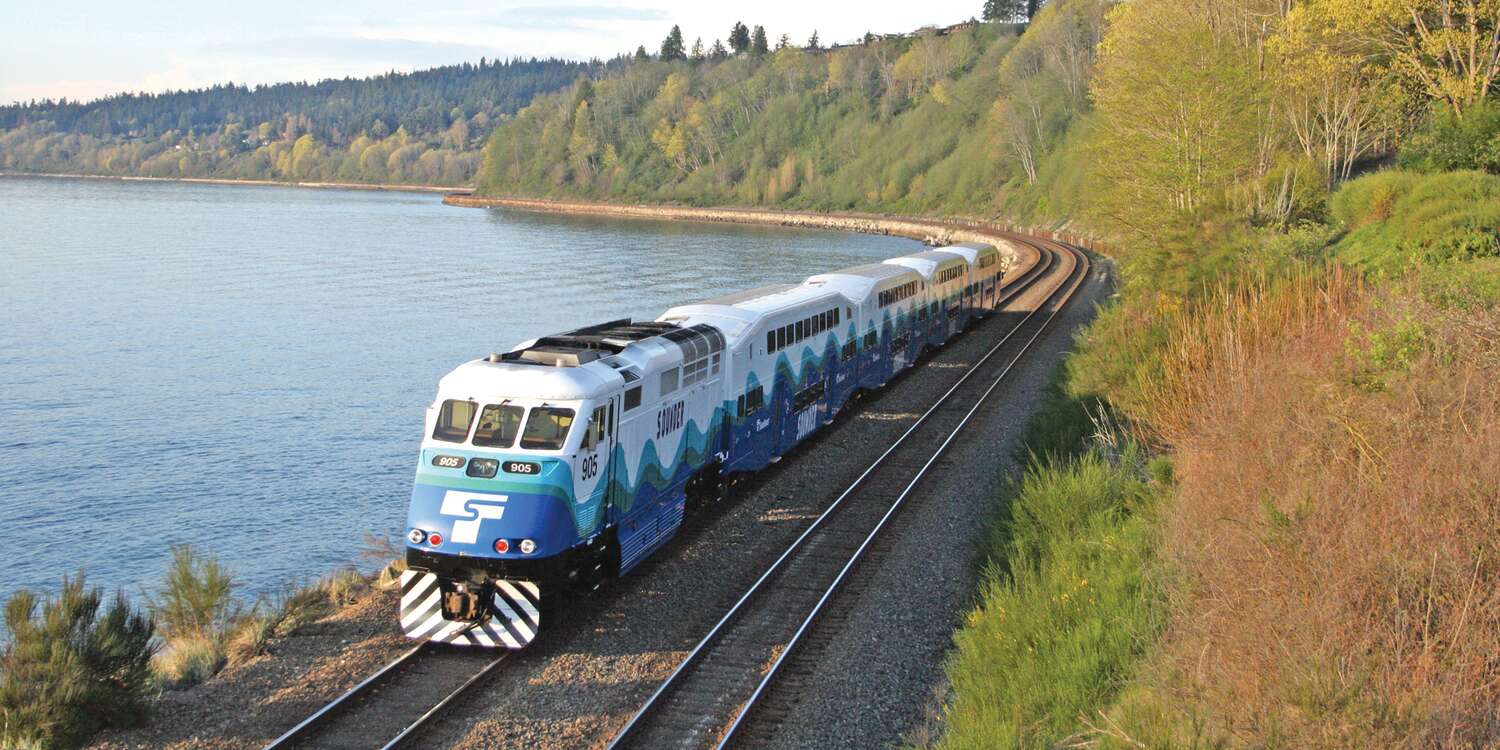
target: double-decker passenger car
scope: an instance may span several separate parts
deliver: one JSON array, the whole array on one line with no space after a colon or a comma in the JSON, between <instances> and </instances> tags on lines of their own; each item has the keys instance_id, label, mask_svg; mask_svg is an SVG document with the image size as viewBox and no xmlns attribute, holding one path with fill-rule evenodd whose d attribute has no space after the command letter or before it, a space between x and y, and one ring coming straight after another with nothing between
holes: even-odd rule
<instances>
[{"instance_id":1,"label":"double-decker passenger car","mask_svg":"<svg viewBox=\"0 0 1500 750\"><path fill-rule=\"evenodd\" d=\"M779 459L829 421L858 391L878 388L998 301L996 263L980 266L981 258L1001 256L993 247L975 245L958 252L939 250L813 276L800 284L776 285L671 308L656 322L615 321L528 341L512 350L463 364L440 381L436 399L428 411L408 518L406 572L402 578L401 623L407 637L467 645L520 648L535 638L549 602L563 591L626 573L669 540L681 524L690 502L721 498L732 474L755 471Z\"/></svg>"}]
</instances>

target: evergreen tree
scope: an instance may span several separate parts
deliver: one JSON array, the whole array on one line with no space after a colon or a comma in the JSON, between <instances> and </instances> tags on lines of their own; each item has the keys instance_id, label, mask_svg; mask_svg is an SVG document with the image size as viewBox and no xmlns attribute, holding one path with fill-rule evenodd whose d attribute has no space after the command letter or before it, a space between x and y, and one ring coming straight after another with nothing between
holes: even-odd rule
<instances>
[{"instance_id":1,"label":"evergreen tree","mask_svg":"<svg viewBox=\"0 0 1500 750\"><path fill-rule=\"evenodd\" d=\"M981 16L984 21L991 22L1012 22L1021 17L1023 13L1028 13L1028 0L985 0Z\"/></svg>"},{"instance_id":2,"label":"evergreen tree","mask_svg":"<svg viewBox=\"0 0 1500 750\"><path fill-rule=\"evenodd\" d=\"M766 32L763 26L758 25L754 27L750 50L753 55L760 56L767 54L769 50L768 42Z\"/></svg>"},{"instance_id":3,"label":"evergreen tree","mask_svg":"<svg viewBox=\"0 0 1500 750\"><path fill-rule=\"evenodd\" d=\"M650 59L650 57L643 45L639 45L634 55L634 60L638 62L646 61Z\"/></svg>"},{"instance_id":4,"label":"evergreen tree","mask_svg":"<svg viewBox=\"0 0 1500 750\"><path fill-rule=\"evenodd\" d=\"M689 57L692 62L697 63L704 61L705 57L705 52L701 36L696 38Z\"/></svg>"},{"instance_id":5,"label":"evergreen tree","mask_svg":"<svg viewBox=\"0 0 1500 750\"><path fill-rule=\"evenodd\" d=\"M778 51L787 48L790 44L790 35L784 32L779 38L776 48Z\"/></svg>"},{"instance_id":6,"label":"evergreen tree","mask_svg":"<svg viewBox=\"0 0 1500 750\"><path fill-rule=\"evenodd\" d=\"M812 50L820 50L821 48L818 32L814 29L807 43L807 49Z\"/></svg>"},{"instance_id":7,"label":"evergreen tree","mask_svg":"<svg viewBox=\"0 0 1500 750\"><path fill-rule=\"evenodd\" d=\"M674 25L669 33L662 43L660 50L660 59L664 61L686 60L686 54L683 36L679 26Z\"/></svg>"},{"instance_id":8,"label":"evergreen tree","mask_svg":"<svg viewBox=\"0 0 1500 750\"><path fill-rule=\"evenodd\" d=\"M714 61L720 61L728 57L729 53L721 40L715 39L714 43L709 53L709 58Z\"/></svg>"},{"instance_id":9,"label":"evergreen tree","mask_svg":"<svg viewBox=\"0 0 1500 750\"><path fill-rule=\"evenodd\" d=\"M745 52L750 49L751 39L749 29L742 23L736 22L732 28L729 38L729 45L735 54L739 54Z\"/></svg>"}]
</instances>

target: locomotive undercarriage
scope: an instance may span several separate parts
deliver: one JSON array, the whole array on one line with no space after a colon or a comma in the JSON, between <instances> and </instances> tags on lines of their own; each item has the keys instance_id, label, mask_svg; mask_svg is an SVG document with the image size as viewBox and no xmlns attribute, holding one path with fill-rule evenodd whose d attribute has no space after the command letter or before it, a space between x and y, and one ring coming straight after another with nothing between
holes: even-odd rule
<instances>
[{"instance_id":1,"label":"locomotive undercarriage","mask_svg":"<svg viewBox=\"0 0 1500 750\"><path fill-rule=\"evenodd\" d=\"M549 619L568 591L596 589L616 571L618 555L612 532L602 534L560 555L538 560L513 560L438 554L409 547L406 558L408 569L402 576L401 624L408 637L463 645L523 647L534 639L543 619Z\"/></svg>"}]
</instances>

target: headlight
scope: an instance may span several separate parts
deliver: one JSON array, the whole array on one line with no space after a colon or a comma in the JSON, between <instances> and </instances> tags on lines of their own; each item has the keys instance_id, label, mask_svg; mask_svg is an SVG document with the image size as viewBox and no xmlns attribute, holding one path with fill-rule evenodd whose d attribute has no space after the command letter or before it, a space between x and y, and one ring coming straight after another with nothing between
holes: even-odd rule
<instances>
[{"instance_id":1,"label":"headlight","mask_svg":"<svg viewBox=\"0 0 1500 750\"><path fill-rule=\"evenodd\" d=\"M494 459L485 459L476 458L469 460L466 472L467 476L482 478L491 478L495 476L498 468L498 460Z\"/></svg>"},{"instance_id":2,"label":"headlight","mask_svg":"<svg viewBox=\"0 0 1500 750\"><path fill-rule=\"evenodd\" d=\"M524 554L530 554L534 552L536 548L536 543L530 539L523 539L519 544L520 551Z\"/></svg>"},{"instance_id":3,"label":"headlight","mask_svg":"<svg viewBox=\"0 0 1500 750\"><path fill-rule=\"evenodd\" d=\"M421 545L426 539L426 534L423 530L416 528L412 528L408 533L407 538L410 543L414 545Z\"/></svg>"}]
</instances>

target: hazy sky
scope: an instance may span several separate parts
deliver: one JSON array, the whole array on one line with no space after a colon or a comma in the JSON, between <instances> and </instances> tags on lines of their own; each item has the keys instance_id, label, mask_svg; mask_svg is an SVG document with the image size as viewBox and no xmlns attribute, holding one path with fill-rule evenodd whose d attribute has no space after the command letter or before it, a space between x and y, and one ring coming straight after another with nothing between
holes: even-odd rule
<instances>
[{"instance_id":1,"label":"hazy sky","mask_svg":"<svg viewBox=\"0 0 1500 750\"><path fill-rule=\"evenodd\" d=\"M726 3L670 0L612 3L587 0L551 4L535 0L423 2L381 0L347 3L307 0L254 0L236 3L0 0L0 102L48 97L91 98L114 92L197 87L218 82L261 83L366 75L393 69L408 70L487 57L535 56L608 57L643 44L653 52L674 22L681 25L688 44L701 35L706 45L727 34L734 21L766 25L772 44L784 32L801 44L815 28L825 43L851 40L867 31L904 31L931 24L949 24L977 15L983 0L904 2L815 2L788 0Z\"/></svg>"}]
</instances>

